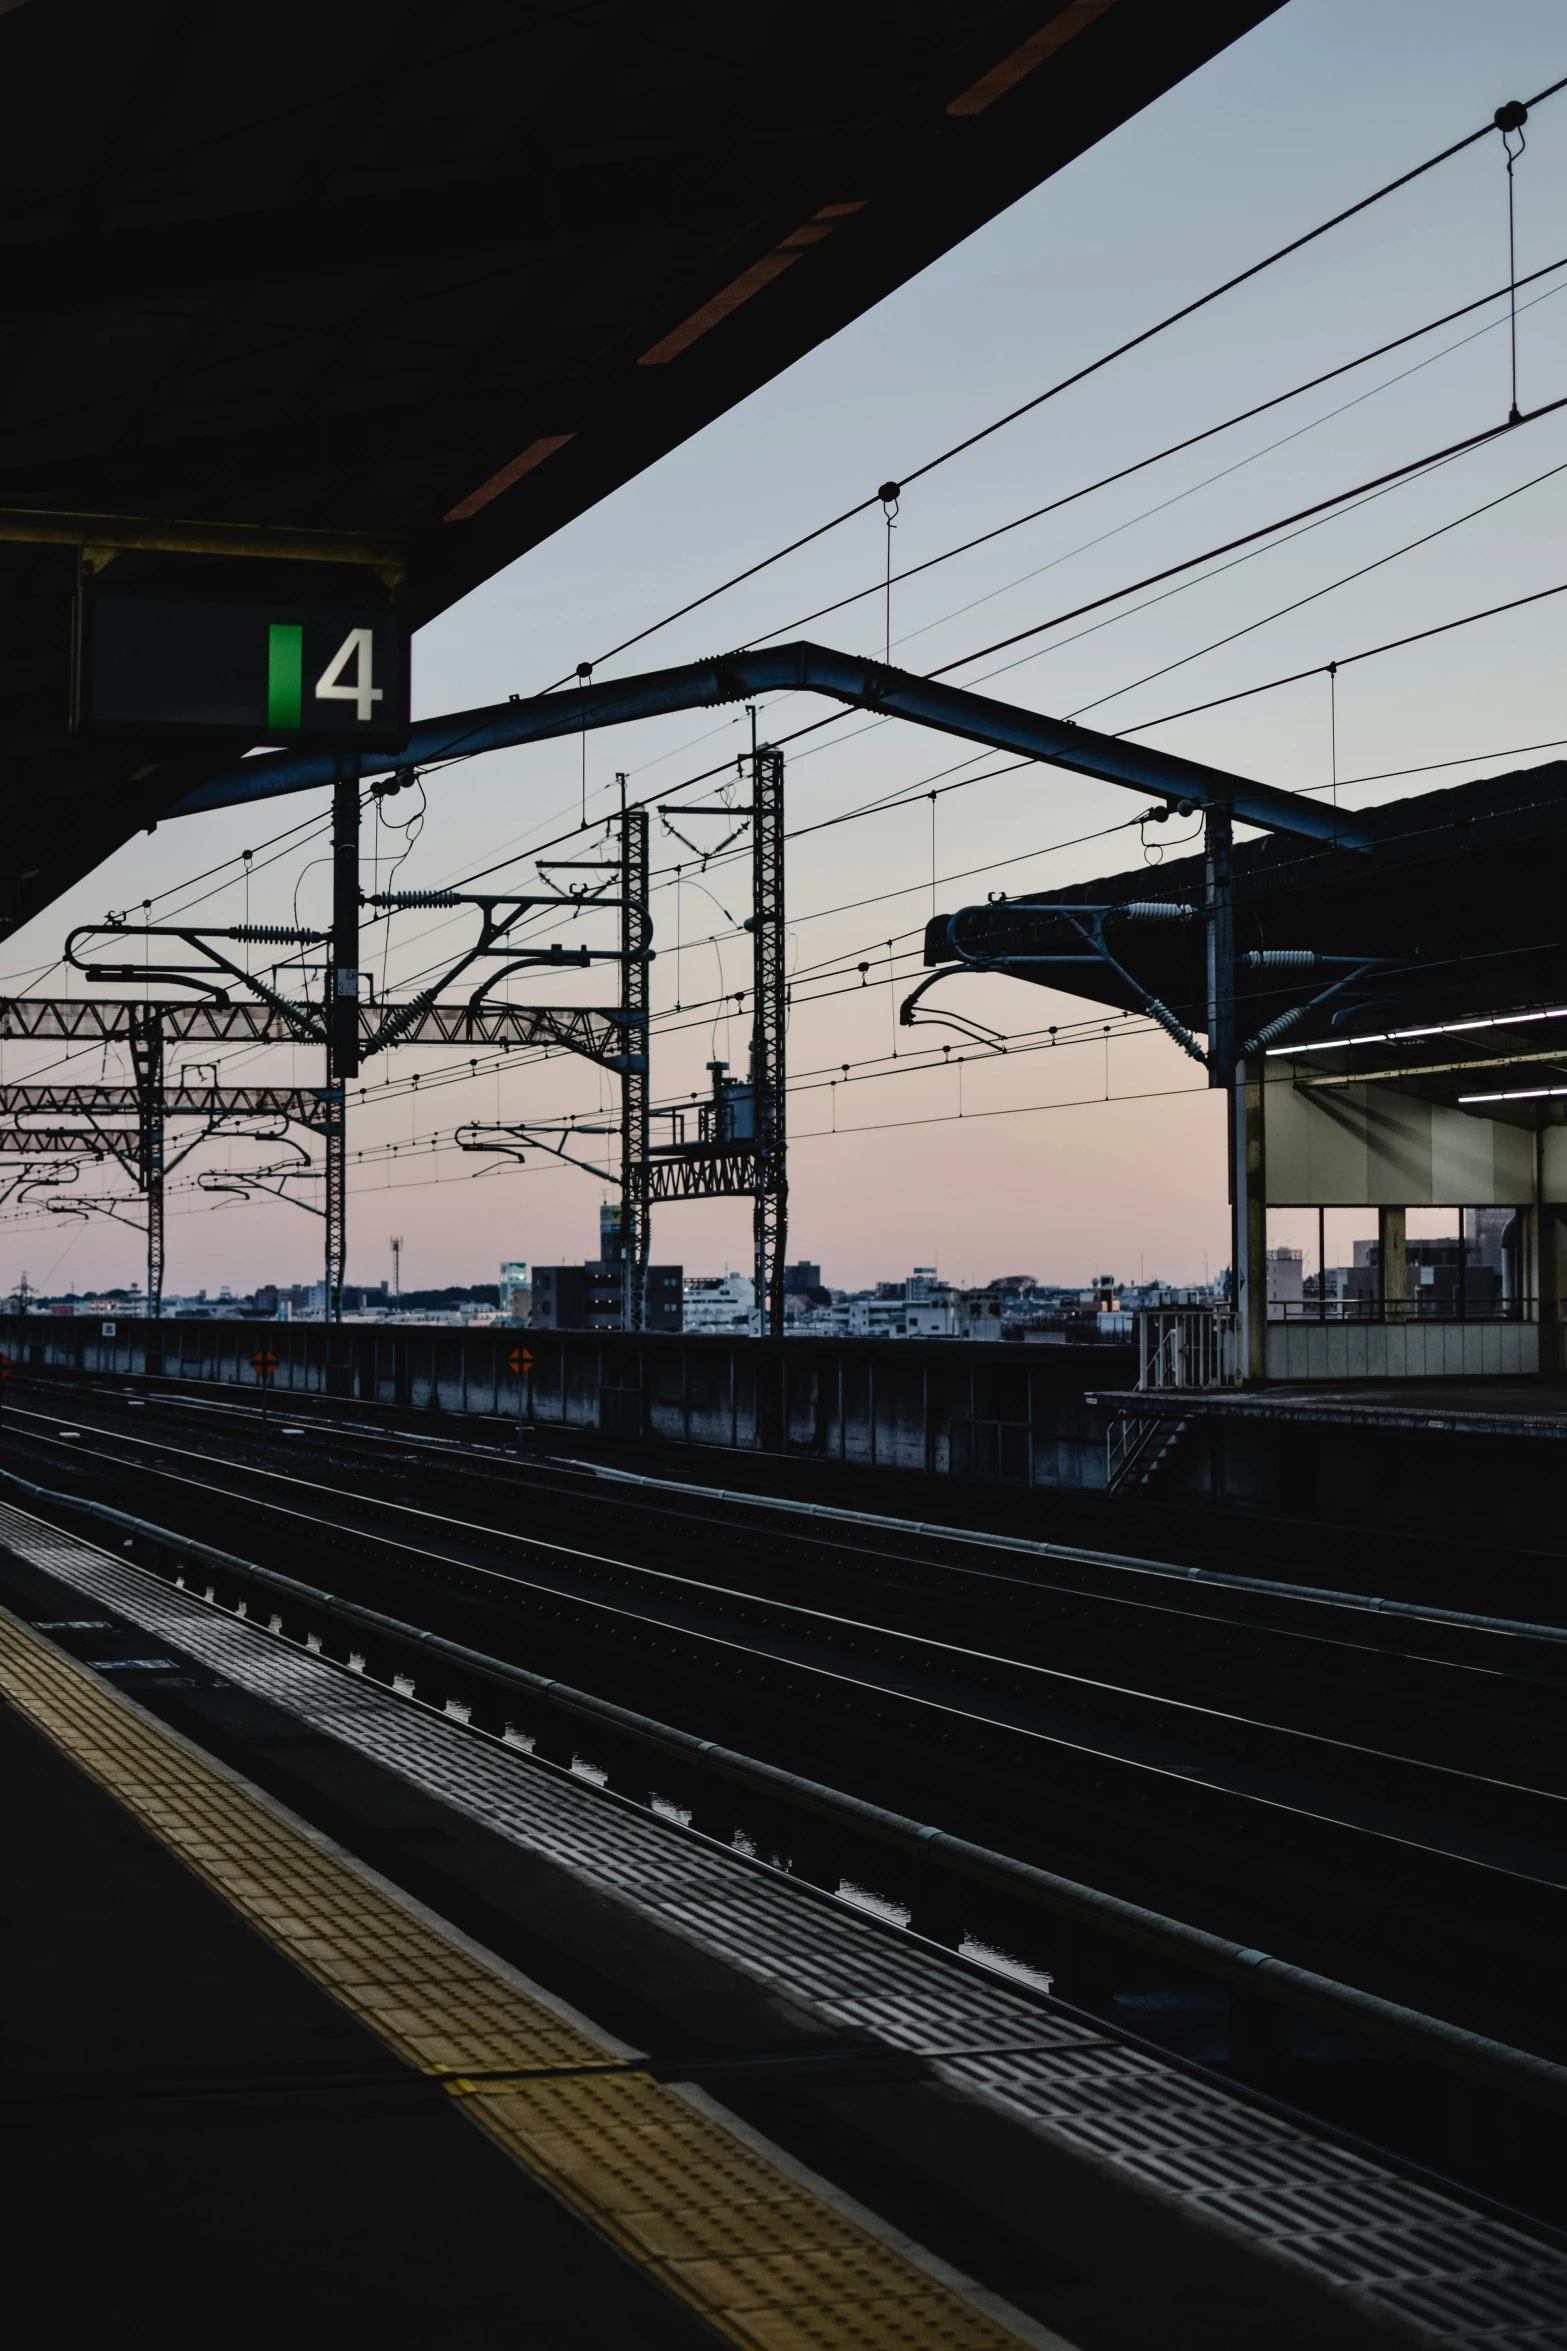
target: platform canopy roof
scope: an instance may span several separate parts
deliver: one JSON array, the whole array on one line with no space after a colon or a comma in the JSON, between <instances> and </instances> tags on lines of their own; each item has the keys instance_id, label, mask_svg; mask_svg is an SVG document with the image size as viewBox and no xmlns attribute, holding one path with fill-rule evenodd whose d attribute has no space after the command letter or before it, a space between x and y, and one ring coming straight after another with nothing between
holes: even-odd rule
<instances>
[{"instance_id":1,"label":"platform canopy roof","mask_svg":"<svg viewBox=\"0 0 1567 2351\"><path fill-rule=\"evenodd\" d=\"M1484 1114L1533 1121L1523 1093L1567 1081L1567 990L1567 761L1397 800L1355 815L1371 854L1276 835L1240 843L1234 853L1237 1033L1242 1042L1372 958L1373 967L1278 1038L1278 1046L1320 1045L1310 1063L1324 1078L1385 1077L1430 1099L1473 1107L1477 1094L1513 1092L1514 1102L1485 1107ZM1207 1028L1203 856L1164 854L1159 861L1048 893L1052 906L1166 905L1193 908L1189 921L1106 919L1103 936L1132 985L1106 963L1032 964L1016 976L1121 1010L1137 1011L1151 991L1193 1031ZM1081 955L1085 943L1064 915L1030 911L1017 892L1016 901L973 908L958 923L967 951L985 956ZM934 970L954 962L950 910L928 924L924 959ZM1248 955L1299 949L1346 961L1295 970L1254 967ZM962 1011L973 981L956 975L923 998L921 1012ZM1173 816L1143 826L1151 857L1194 825ZM1020 1012L1014 1027L1036 1026L1038 1015Z\"/></svg>"},{"instance_id":2,"label":"platform canopy roof","mask_svg":"<svg viewBox=\"0 0 1567 2351\"><path fill-rule=\"evenodd\" d=\"M7 653L0 669L0 770L8 819L0 854L0 925L25 919L191 788L210 764L166 742L92 743L67 735L70 621L82 552L29 535L17 512L367 534L396 552L411 620L425 622L864 311L1259 20L1278 0L905 0L905 6L633 6L614 0L288 0L218 9L197 0L0 0L0 73L8 93L0 283L8 363L0 380L0 591ZM123 545L115 584L232 588L232 560ZM77 536L113 544L106 522Z\"/></svg>"}]
</instances>

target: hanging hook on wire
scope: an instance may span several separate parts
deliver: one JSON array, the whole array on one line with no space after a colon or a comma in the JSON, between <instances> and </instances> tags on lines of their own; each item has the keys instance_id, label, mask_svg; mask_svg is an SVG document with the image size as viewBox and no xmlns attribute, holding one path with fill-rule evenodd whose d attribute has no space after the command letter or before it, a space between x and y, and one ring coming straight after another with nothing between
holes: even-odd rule
<instances>
[{"instance_id":1,"label":"hanging hook on wire","mask_svg":"<svg viewBox=\"0 0 1567 2351\"><path fill-rule=\"evenodd\" d=\"M1521 422L1518 398L1515 215L1514 166L1527 146L1522 129L1528 118L1528 108L1521 101L1510 101L1497 108L1493 119L1501 136L1506 159L1508 215L1511 391L1509 424Z\"/></svg>"},{"instance_id":2,"label":"hanging hook on wire","mask_svg":"<svg viewBox=\"0 0 1567 2351\"><path fill-rule=\"evenodd\" d=\"M578 663L576 672L582 696L581 767L581 827L586 830L586 691L592 677L594 665L591 661Z\"/></svg>"},{"instance_id":3,"label":"hanging hook on wire","mask_svg":"<svg viewBox=\"0 0 1567 2351\"><path fill-rule=\"evenodd\" d=\"M877 496L881 503L886 529L885 620L885 663L890 668L890 607L892 576L892 534L896 524L901 494L901 483L889 479L879 486Z\"/></svg>"}]
</instances>

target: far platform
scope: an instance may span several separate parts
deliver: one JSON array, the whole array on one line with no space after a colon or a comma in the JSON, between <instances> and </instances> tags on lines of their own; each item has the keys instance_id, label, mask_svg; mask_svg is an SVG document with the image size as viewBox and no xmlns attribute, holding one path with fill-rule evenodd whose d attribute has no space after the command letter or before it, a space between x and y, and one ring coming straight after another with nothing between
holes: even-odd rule
<instances>
[{"instance_id":1,"label":"far platform","mask_svg":"<svg viewBox=\"0 0 1567 2351\"><path fill-rule=\"evenodd\" d=\"M1567 1383L1555 1379L1427 1379L1238 1387L1096 1390L1084 1400L1108 1415L1109 1483L1119 1498L1147 1503L1197 1503L1270 1516L1282 1523L1384 1528L1445 1545L1456 1539L1550 1559L1563 1551L1558 1443L1567 1438Z\"/></svg>"},{"instance_id":2,"label":"far platform","mask_svg":"<svg viewBox=\"0 0 1567 2351\"><path fill-rule=\"evenodd\" d=\"M1332 1423L1446 1431L1481 1436L1567 1437L1567 1381L1501 1377L1491 1379L1371 1380L1328 1384L1279 1382L1245 1388L1096 1390L1087 1401L1141 1414L1173 1411L1242 1418Z\"/></svg>"}]
</instances>

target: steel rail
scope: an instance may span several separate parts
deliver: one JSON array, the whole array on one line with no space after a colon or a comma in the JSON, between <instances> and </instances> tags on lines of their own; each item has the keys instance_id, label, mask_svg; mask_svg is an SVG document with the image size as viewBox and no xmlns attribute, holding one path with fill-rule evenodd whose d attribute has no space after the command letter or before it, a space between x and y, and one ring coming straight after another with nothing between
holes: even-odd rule
<instances>
[{"instance_id":1,"label":"steel rail","mask_svg":"<svg viewBox=\"0 0 1567 2351\"><path fill-rule=\"evenodd\" d=\"M56 1492L4 1469L0 1477L46 1506L87 1514L249 1587L314 1612L324 1623L402 1647L415 1658L452 1670L460 1684L531 1696L567 1715L821 1822L1062 1920L1102 1932L1251 1996L1264 1995L1522 2103L1567 2115L1567 2067L1375 1995L876 1805L448 1639L114 1508ZM308 1646L276 1628L245 1616L259 1636ZM214 1597L206 1603L232 1618L245 1604L226 1606Z\"/></svg>"},{"instance_id":2,"label":"steel rail","mask_svg":"<svg viewBox=\"0 0 1567 2351\"><path fill-rule=\"evenodd\" d=\"M1093 1567L1130 1575L1146 1575L1294 1601L1446 1626L1567 1646L1567 1626L1442 1607L1429 1603L1263 1577L940 1522L922 1521L768 1493L712 1487L692 1481L658 1477L566 1456L539 1453L528 1457L525 1466L653 1490L679 1493L740 1508L778 1511L816 1520ZM310 1416L311 1434L327 1430L340 1438L474 1458L490 1452L513 1459L512 1446L481 1446L459 1438L434 1438L422 1432L346 1420L321 1410L323 1398L307 1393L288 1396L289 1410ZM254 1419L262 1417L259 1404L164 1391L148 1399L184 1411L228 1412ZM106 1394L100 1374L77 1380L66 1373L50 1383L71 1392L84 1385L91 1394ZM1365 1533L1328 1523L1321 1531ZM1556 1563L1555 1555L1529 1553L1524 1555Z\"/></svg>"},{"instance_id":3,"label":"steel rail","mask_svg":"<svg viewBox=\"0 0 1567 2351\"><path fill-rule=\"evenodd\" d=\"M306 1479L260 1465L228 1461L217 1464L236 1475L281 1482L376 1511L390 1511L505 1544L517 1544L735 1606L735 1614L771 1612L881 1642L902 1644L983 1669L997 1668L1075 1691L1162 1708L1241 1731L1287 1740L1372 1764L1437 1775L1496 1792L1567 1804L1561 1793L1289 1725L1283 1725L1226 1709L935 1637L903 1626L884 1624L597 1551L550 1536L527 1534L391 1498L363 1493L324 1479ZM191 1448L83 1424L112 1442L171 1453L211 1466L215 1458ZM95 1458L150 1474L167 1476L230 1499L261 1500L263 1508L282 1506L146 1464L124 1463L102 1453ZM554 1593L558 1589L434 1550L422 1555L446 1559L468 1571ZM354 1536L374 1533L340 1520L316 1522ZM559 1595L592 1606L606 1605L569 1589ZM677 1631L694 1629L655 1616L644 1620ZM13 1418L53 1419L12 1406ZM780 1663L799 1666L801 1660L779 1656Z\"/></svg>"},{"instance_id":4,"label":"steel rail","mask_svg":"<svg viewBox=\"0 0 1567 2351\"><path fill-rule=\"evenodd\" d=\"M1241 1577L1230 1579L1246 1593L1255 1588L1270 1600L1308 1600L1327 1621L1315 1625L1224 1607L1224 1593L1192 1595L1198 1606L1180 1605L1156 1591L1115 1590L1093 1575L1095 1567L1137 1573L1139 1563L1077 1547L1019 1541L1021 1551L1051 1553L1079 1572L1069 1580L1056 1576L1046 1580L998 1562L994 1567L917 1551L906 1544L897 1549L878 1549L834 1531L832 1522L932 1536L944 1533L1005 1548L1007 1539L882 1516L641 1476L543 1455L501 1462L489 1460L500 1448L383 1430L329 1416L314 1423L309 1433L319 1441L337 1440L352 1451L363 1444L399 1450L402 1458L428 1471L433 1453L467 1485L483 1489L490 1507L514 1507L518 1490L567 1508L578 1473L611 1479L605 1501L637 1509L641 1490L650 1489L655 1524L710 1542L732 1523L692 1505L711 1498L740 1505L752 1499L800 1514L806 1523L770 1532L772 1542L802 1546L823 1556L811 1563L815 1574L845 1575L875 1587L900 1570L918 1579L916 1590L901 1595L915 1611L931 1607L940 1599L943 1585L977 1585L997 1610L1057 1601L1086 1603L1093 1611L1169 1620L1196 1649L1188 1664L1200 1683L1205 1652L1217 1641L1227 1652L1235 1640L1280 1651L1293 1684L1303 1673L1315 1677L1300 1701L1313 1720L1321 1716L1320 1663L1305 1652L1326 1652L1329 1665L1356 1676L1350 1698L1364 1699L1359 1677L1366 1663L1412 1665L1422 1672L1483 1683L1483 1698L1496 1689L1518 1692L1540 1680L1545 1660L1476 1657L1411 1641L1393 1626L1394 1640L1367 1640L1357 1626L1331 1622L1333 1594ZM208 1410L255 1418L252 1408L166 1394L152 1400L188 1410ZM763 1607L775 1596L761 1576L741 1594ZM1148 1569L1154 1576L1183 1580L1186 1569L1162 1563ZM1440 1710L1464 1699L1457 1689L1428 1698ZM1485 1727L1515 1732L1518 1724L1510 1703L1505 1724ZM1545 1673L1542 1694L1555 1704L1554 1678ZM1299 1726L1286 1717L1272 1726L1282 1732ZM1361 1595L1341 1595L1364 1610ZM94 1382L93 1394L113 1394ZM1458 1618L1465 1633L1477 1627Z\"/></svg>"},{"instance_id":5,"label":"steel rail","mask_svg":"<svg viewBox=\"0 0 1567 2351\"><path fill-rule=\"evenodd\" d=\"M306 1522L320 1533L371 1543L583 1611L640 1625L656 1634L739 1655L756 1664L901 1704L1066 1755L1072 1755L1355 1837L1425 1855L1436 1862L1556 1893L1567 1891L1567 1877L1553 1877L1351 1815L1249 1788L1203 1773L962 1705L943 1697L839 1671L825 1664L500 1568L410 1541L160 1467L97 1456L110 1467L137 1469L231 1504L239 1501ZM572 1557L612 1571L740 1602L754 1612L769 1610L956 1657L1138 1705L1286 1746L1315 1748L1384 1771L1391 1765L1414 1779L1437 1779L1491 1796L1523 1796L1543 1806L1567 1806L1560 1793L1226 1712L1221 1709L982 1652L728 1588L562 1543L447 1517L439 1522L464 1532ZM277 1471L240 1471L379 1510L430 1519L438 1514ZM168 1450L210 1465L211 1457L170 1446ZM124 1442L155 1448L158 1440L127 1438Z\"/></svg>"},{"instance_id":6,"label":"steel rail","mask_svg":"<svg viewBox=\"0 0 1567 2351\"><path fill-rule=\"evenodd\" d=\"M870 1552L830 1533L833 1524L1006 1552L1121 1576L1195 1583L1221 1600L1228 1591L1330 1612L1336 1608L1526 1642L1567 1646L1565 1627L1262 1577L935 1522L919 1521L761 1492L718 1488L542 1453L516 1458L511 1448L372 1425L317 1412L309 1421L309 1434L348 1443L418 1450L411 1456L456 1457L466 1476L502 1486L497 1468L600 1480L634 1490L788 1514L818 1523L818 1541L859 1563L859 1572L899 1561L928 1574L932 1569L1038 1598L1046 1594L1138 1609L1155 1603L1090 1583L1050 1583L917 1553ZM1476 1659L1438 1649L1399 1647L1358 1640L1349 1627L1313 1630L1260 1616L1213 1614L1195 1621L1221 1630L1237 1628L1263 1638L1345 1649L1376 1659L1398 1658L1434 1670L1502 1677L1529 1670L1520 1661ZM258 1406L165 1392L149 1400L182 1411L213 1411L265 1422ZM85 1384L93 1395L111 1395L100 1380L60 1380L67 1391ZM691 1525L710 1528L718 1523L694 1511L683 1514ZM295 1397L290 1409L309 1411L319 1399ZM767 1593L746 1595L761 1604Z\"/></svg>"},{"instance_id":7,"label":"steel rail","mask_svg":"<svg viewBox=\"0 0 1567 2351\"><path fill-rule=\"evenodd\" d=\"M730 1505L770 1509L926 1538L995 1548L1037 1557L1257 1593L1309 1603L1439 1623L1467 1629L1567 1644L1567 1627L1442 1608L1426 1603L1392 1600L1331 1587L1304 1585L991 1532L864 1512L785 1497L709 1487L565 1458L559 1466L597 1479L687 1494Z\"/></svg>"}]
</instances>

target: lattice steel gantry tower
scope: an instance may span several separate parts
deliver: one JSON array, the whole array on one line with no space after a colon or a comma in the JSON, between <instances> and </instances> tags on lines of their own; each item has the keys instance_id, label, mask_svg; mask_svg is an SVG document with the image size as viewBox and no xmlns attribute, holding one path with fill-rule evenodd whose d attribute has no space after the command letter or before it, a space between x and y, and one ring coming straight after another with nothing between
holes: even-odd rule
<instances>
[{"instance_id":1,"label":"lattice steel gantry tower","mask_svg":"<svg viewBox=\"0 0 1567 2351\"><path fill-rule=\"evenodd\" d=\"M623 805L619 816L620 842L622 1012L625 1022L621 1072L621 1162L623 1297L623 1329L640 1332L645 1326L647 1274L650 1247L649 1162L649 1065L648 1044L650 911L648 902L649 858L648 814L645 808L627 809Z\"/></svg>"},{"instance_id":2,"label":"lattice steel gantry tower","mask_svg":"<svg viewBox=\"0 0 1567 2351\"><path fill-rule=\"evenodd\" d=\"M360 1064L360 787L356 775L340 773L333 787L333 907L327 1013L327 1108L325 1184L325 1321L340 1321L346 1258L346 1134L347 1080L358 1075Z\"/></svg>"},{"instance_id":3,"label":"lattice steel gantry tower","mask_svg":"<svg viewBox=\"0 0 1567 2351\"><path fill-rule=\"evenodd\" d=\"M754 1104L753 1224L755 1249L755 1306L760 1331L781 1337L784 1326L784 1263L787 1241L786 1038L788 1003L785 921L784 770L782 751L764 744L752 754L752 778L754 1006L750 1077Z\"/></svg>"},{"instance_id":4,"label":"lattice steel gantry tower","mask_svg":"<svg viewBox=\"0 0 1567 2351\"><path fill-rule=\"evenodd\" d=\"M138 1118L136 1162L146 1207L147 1233L147 1317L160 1318L165 1265L165 1205L166 1115L164 1032L161 1010L152 1005L132 1015L129 1040Z\"/></svg>"}]
</instances>

